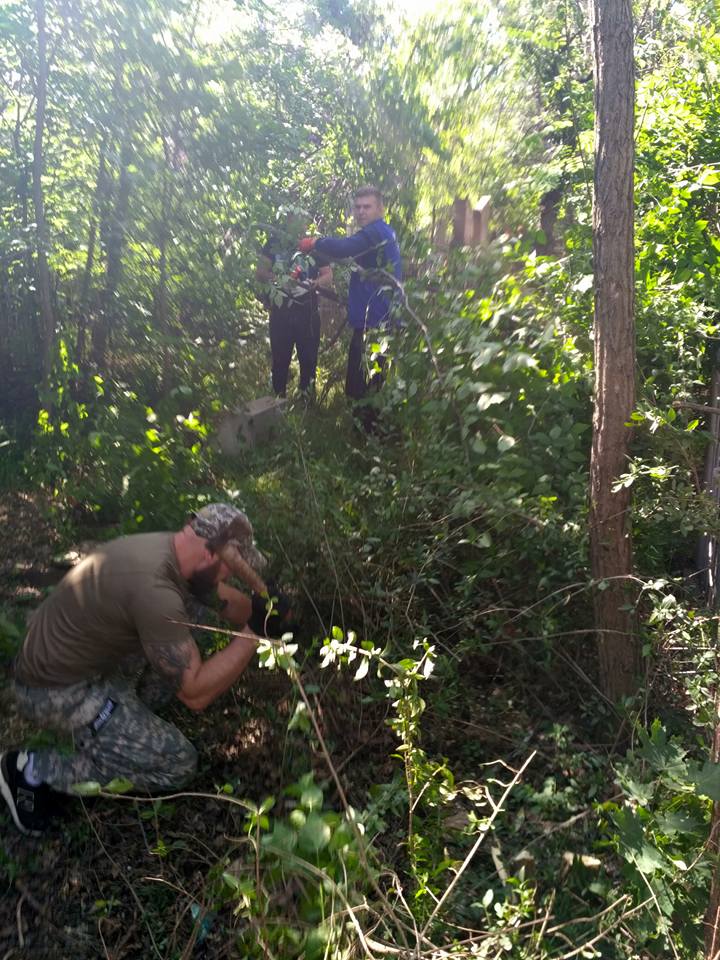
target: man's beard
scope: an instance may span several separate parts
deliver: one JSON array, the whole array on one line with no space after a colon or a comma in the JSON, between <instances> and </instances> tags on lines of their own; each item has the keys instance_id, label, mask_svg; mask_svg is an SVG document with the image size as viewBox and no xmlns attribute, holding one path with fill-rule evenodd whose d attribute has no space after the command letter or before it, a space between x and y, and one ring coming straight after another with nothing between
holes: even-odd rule
<instances>
[{"instance_id":1,"label":"man's beard","mask_svg":"<svg viewBox=\"0 0 720 960\"><path fill-rule=\"evenodd\" d=\"M220 566L220 561L218 558L213 565L193 572L188 580L189 589L192 595L198 600L203 602L211 597L217 584L217 577Z\"/></svg>"}]
</instances>

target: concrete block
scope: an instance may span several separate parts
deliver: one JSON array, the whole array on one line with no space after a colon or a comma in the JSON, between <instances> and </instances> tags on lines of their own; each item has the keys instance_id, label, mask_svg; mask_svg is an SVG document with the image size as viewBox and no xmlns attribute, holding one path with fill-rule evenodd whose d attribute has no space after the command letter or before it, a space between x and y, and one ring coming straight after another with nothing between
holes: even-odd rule
<instances>
[{"instance_id":1,"label":"concrete block","mask_svg":"<svg viewBox=\"0 0 720 960\"><path fill-rule=\"evenodd\" d=\"M491 208L491 197L488 195L484 195L473 209L473 246L487 246L489 239L489 224Z\"/></svg>"},{"instance_id":2,"label":"concrete block","mask_svg":"<svg viewBox=\"0 0 720 960\"><path fill-rule=\"evenodd\" d=\"M451 247L471 247L486 246L489 241L489 224L491 208L490 196L486 195L480 198L479 202L472 208L468 199L457 198L452 205L452 234Z\"/></svg>"},{"instance_id":3,"label":"concrete block","mask_svg":"<svg viewBox=\"0 0 720 960\"><path fill-rule=\"evenodd\" d=\"M468 199L457 198L453 204L453 233L452 246L457 247L468 246L472 244L473 232L473 220L472 211Z\"/></svg>"},{"instance_id":4,"label":"concrete block","mask_svg":"<svg viewBox=\"0 0 720 960\"><path fill-rule=\"evenodd\" d=\"M271 440L277 435L287 401L273 396L259 398L222 415L218 425L217 436L217 443L221 451L227 455L237 455L245 449Z\"/></svg>"}]
</instances>

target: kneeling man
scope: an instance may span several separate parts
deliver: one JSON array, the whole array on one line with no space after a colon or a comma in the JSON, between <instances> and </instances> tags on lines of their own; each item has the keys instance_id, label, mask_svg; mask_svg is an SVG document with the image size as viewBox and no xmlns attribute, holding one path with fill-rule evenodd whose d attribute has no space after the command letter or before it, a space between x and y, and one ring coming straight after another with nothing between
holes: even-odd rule
<instances>
[{"instance_id":1,"label":"kneeling man","mask_svg":"<svg viewBox=\"0 0 720 960\"><path fill-rule=\"evenodd\" d=\"M52 789L71 794L73 785L87 780L105 784L115 778L126 778L139 790L151 792L180 788L194 776L198 760L195 748L178 729L152 711L175 696L191 710L202 710L236 682L254 655L260 634L281 632L288 604L283 600L280 612L267 617L266 603L267 589L260 576L266 561L254 544L252 527L244 513L227 503L206 505L178 532L137 534L105 543L71 570L33 616L16 664L15 693L20 712L38 725L71 734L75 751L70 754L53 749L9 750L0 758L0 789L16 826L26 834L39 835L52 815ZM245 628L224 647L203 660L188 625L199 604L215 599L224 618ZM223 582L232 575L242 578L253 591L251 598Z\"/></svg>"}]
</instances>

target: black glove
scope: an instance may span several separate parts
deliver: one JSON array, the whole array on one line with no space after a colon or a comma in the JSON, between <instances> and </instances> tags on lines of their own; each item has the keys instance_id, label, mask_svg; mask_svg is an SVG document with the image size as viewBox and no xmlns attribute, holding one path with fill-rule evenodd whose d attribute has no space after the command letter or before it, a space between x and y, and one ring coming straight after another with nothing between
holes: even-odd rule
<instances>
[{"instance_id":1,"label":"black glove","mask_svg":"<svg viewBox=\"0 0 720 960\"><path fill-rule=\"evenodd\" d=\"M267 636L274 639L279 639L290 628L291 603L289 598L279 590L274 582L267 583L269 598L273 598L273 612L268 616L270 601L267 596L257 593L253 593L251 598L252 604L252 613L248 621L248 625L258 636Z\"/></svg>"}]
</instances>

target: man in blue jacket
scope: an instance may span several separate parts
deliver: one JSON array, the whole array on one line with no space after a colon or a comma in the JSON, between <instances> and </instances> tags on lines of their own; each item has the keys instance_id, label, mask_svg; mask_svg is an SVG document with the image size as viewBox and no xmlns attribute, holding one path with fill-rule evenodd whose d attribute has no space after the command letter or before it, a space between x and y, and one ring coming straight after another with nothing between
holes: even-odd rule
<instances>
[{"instance_id":1,"label":"man in blue jacket","mask_svg":"<svg viewBox=\"0 0 720 960\"><path fill-rule=\"evenodd\" d=\"M351 399L360 399L367 395L369 389L377 390L382 382L382 373L375 373L368 381L364 348L366 331L380 327L388 321L392 305L393 295L392 284L377 271L383 271L392 275L398 280L402 280L402 262L395 231L384 221L384 207L382 194L375 186L363 186L354 195L353 212L358 231L351 237L302 238L298 248L304 253L312 253L318 263L347 260L353 264L349 287L348 304L348 321L352 329L348 358L345 392Z\"/></svg>"}]
</instances>

